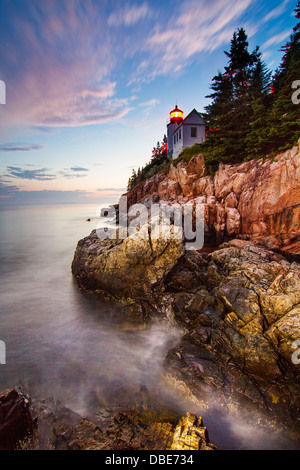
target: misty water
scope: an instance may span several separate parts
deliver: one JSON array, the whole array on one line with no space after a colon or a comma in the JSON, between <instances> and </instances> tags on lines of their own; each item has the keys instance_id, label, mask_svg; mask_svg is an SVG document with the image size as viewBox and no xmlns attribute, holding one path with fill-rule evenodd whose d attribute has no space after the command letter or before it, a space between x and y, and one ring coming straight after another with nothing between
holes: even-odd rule
<instances>
[{"instance_id":1,"label":"misty water","mask_svg":"<svg viewBox=\"0 0 300 470\"><path fill-rule=\"evenodd\" d=\"M71 263L78 240L88 235L97 225L96 215L98 206L41 206L0 208L0 241L0 339L6 343L6 365L0 365L0 390L16 386L26 386L32 395L40 398L51 397L58 399L73 410L83 414L87 412L91 396L104 397L107 405L126 390L133 395L140 385L146 387L149 392L154 391L163 405L179 413L194 412L201 415L209 431L211 441L223 449L280 449L295 447L293 443L272 431L268 432L256 422L244 420L238 416L222 409L219 403L199 404L176 392L172 384L166 380L163 365L164 356L179 340L182 333L176 325L156 321L143 328L131 327L115 322L111 313L99 300L80 291L71 275Z\"/></svg>"}]
</instances>

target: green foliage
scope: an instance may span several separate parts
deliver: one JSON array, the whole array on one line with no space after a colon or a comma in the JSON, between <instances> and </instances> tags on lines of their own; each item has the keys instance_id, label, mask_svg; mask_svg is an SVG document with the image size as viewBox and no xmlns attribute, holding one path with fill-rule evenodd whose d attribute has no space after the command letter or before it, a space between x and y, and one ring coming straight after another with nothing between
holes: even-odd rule
<instances>
[{"instance_id":1,"label":"green foliage","mask_svg":"<svg viewBox=\"0 0 300 470\"><path fill-rule=\"evenodd\" d=\"M273 76L261 59L261 54L258 47L249 53L247 36L245 31L242 27L234 33L229 52L224 52L228 58L228 65L212 79L211 87L212 93L206 97L211 99L211 103L205 108L206 112L203 116L206 121L207 131L207 138L204 143L195 145L182 151L178 158L172 161L175 166L182 161L187 163L195 154L203 153L211 175L216 171L220 162L233 163L251 159L272 156L297 144L300 134L299 117L300 105L295 105L292 101L292 84L300 79L300 22L298 21L287 43L282 49L283 55L281 63ZM159 141L157 145L158 152L147 165L136 173L134 171L128 183L128 190L159 172L168 170L170 163L167 157L159 155ZM300 0L294 12L296 19L300 21Z\"/></svg>"},{"instance_id":2,"label":"green foliage","mask_svg":"<svg viewBox=\"0 0 300 470\"><path fill-rule=\"evenodd\" d=\"M131 190L136 186L144 181L167 168L169 164L169 158L165 155L161 155L151 159L152 160L136 173L135 170L132 170L132 176L128 179L127 191Z\"/></svg>"},{"instance_id":3,"label":"green foliage","mask_svg":"<svg viewBox=\"0 0 300 470\"><path fill-rule=\"evenodd\" d=\"M288 42L282 49L284 53L281 65L272 78L266 66L262 61L258 46L251 54L248 50L247 35L243 29L239 29L233 36L230 51L225 53L230 60L223 73L219 71L213 79L211 87L213 93L207 97L213 100L206 108L206 117L208 128L207 139L202 148L202 153L207 154L207 160L214 165L218 162L237 162L254 158L260 158L287 149L296 144L300 135L299 128L299 107L292 102L292 83L300 78L300 24L298 21ZM300 20L300 0L295 11L296 18ZM271 94L271 83L273 92Z\"/></svg>"},{"instance_id":4,"label":"green foliage","mask_svg":"<svg viewBox=\"0 0 300 470\"><path fill-rule=\"evenodd\" d=\"M188 163L192 157L200 153L202 153L202 144L197 143L190 147L186 148L179 154L178 158L173 160L172 162L174 166L177 166L179 162L183 162Z\"/></svg>"},{"instance_id":5,"label":"green foliage","mask_svg":"<svg viewBox=\"0 0 300 470\"><path fill-rule=\"evenodd\" d=\"M293 103L291 97L293 92L291 87L294 81L300 80L300 22L297 23L287 43L282 49L284 53L282 61L279 68L276 72L274 81L275 93L275 100L271 111L270 118L272 124L269 138L273 146L278 145L280 149L284 149L289 146L296 143L300 135L299 130L300 121L299 120L300 110L298 106ZM300 20L300 0L294 14Z\"/></svg>"},{"instance_id":6,"label":"green foliage","mask_svg":"<svg viewBox=\"0 0 300 470\"><path fill-rule=\"evenodd\" d=\"M246 31L242 28L235 32L231 44L230 51L225 53L230 60L223 73L219 72L214 78L211 87L214 93L208 96L214 101L206 108L207 113L208 131L206 146L213 153L210 157L211 161L240 161L245 155L245 138L251 130L251 121L253 114L253 106L256 100L261 99L266 94L270 84L270 75L261 59L258 46L252 53L249 52Z\"/></svg>"}]
</instances>

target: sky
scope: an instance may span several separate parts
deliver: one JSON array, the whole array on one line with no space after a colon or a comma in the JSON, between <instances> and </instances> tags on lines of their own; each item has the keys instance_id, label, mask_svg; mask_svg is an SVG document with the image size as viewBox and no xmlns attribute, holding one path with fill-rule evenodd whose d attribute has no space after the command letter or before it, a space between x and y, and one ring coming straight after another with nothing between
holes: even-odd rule
<instances>
[{"instance_id":1,"label":"sky","mask_svg":"<svg viewBox=\"0 0 300 470\"><path fill-rule=\"evenodd\" d=\"M250 50L259 45L267 66L274 71L279 65L282 54L279 50L289 37L296 22L293 13L297 0L147 0L0 0L0 80L6 84L5 104L0 104L0 205L62 204L77 203L98 204L115 203L126 188L128 179L133 169L144 166L151 159L152 149L164 136L169 113L177 103L187 116L194 107L201 113L209 102L208 96L212 79L228 63L224 51L229 50L232 37L237 28L244 27L248 36Z\"/></svg>"}]
</instances>

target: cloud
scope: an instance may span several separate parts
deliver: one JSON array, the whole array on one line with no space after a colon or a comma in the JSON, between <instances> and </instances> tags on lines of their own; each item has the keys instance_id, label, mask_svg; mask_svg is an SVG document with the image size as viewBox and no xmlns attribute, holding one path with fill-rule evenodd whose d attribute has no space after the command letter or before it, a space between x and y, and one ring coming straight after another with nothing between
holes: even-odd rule
<instances>
[{"instance_id":1,"label":"cloud","mask_svg":"<svg viewBox=\"0 0 300 470\"><path fill-rule=\"evenodd\" d=\"M59 1L43 2L42 8L39 0L28 2L5 2L3 25L0 31L0 45L1 67L7 87L7 106L0 109L3 114L2 127L25 126L46 131L50 128L79 127L119 121L127 115L133 108L131 99L118 96L119 90L126 84L149 82L159 75L168 75L179 72L204 53L209 53L229 42L240 18L252 2L248 0L184 0L170 4L172 8L168 9L159 5L153 10L152 3L115 0L115 2L88 0ZM113 8L108 17L107 7Z\"/></svg>"},{"instance_id":2,"label":"cloud","mask_svg":"<svg viewBox=\"0 0 300 470\"><path fill-rule=\"evenodd\" d=\"M129 6L127 5L124 9L115 11L109 16L107 21L108 25L113 26L119 26L123 25L127 26L131 26L143 20L152 16L152 11L149 7L147 3L143 3L142 5L138 6L139 5Z\"/></svg>"},{"instance_id":3,"label":"cloud","mask_svg":"<svg viewBox=\"0 0 300 470\"><path fill-rule=\"evenodd\" d=\"M143 102L138 105L143 108L145 109L143 111L145 116L146 117L150 114L154 107L155 108L160 102L160 100L154 98L150 100L149 101Z\"/></svg>"},{"instance_id":4,"label":"cloud","mask_svg":"<svg viewBox=\"0 0 300 470\"><path fill-rule=\"evenodd\" d=\"M74 168L66 169L62 170L57 173L57 178L72 179L78 178L82 178L87 176L88 169L81 168L77 167L79 168Z\"/></svg>"},{"instance_id":5,"label":"cloud","mask_svg":"<svg viewBox=\"0 0 300 470\"><path fill-rule=\"evenodd\" d=\"M159 104L160 102L160 100L154 98L150 100L149 101L140 103L139 106L148 108L152 108Z\"/></svg>"},{"instance_id":6,"label":"cloud","mask_svg":"<svg viewBox=\"0 0 300 470\"><path fill-rule=\"evenodd\" d=\"M69 169L67 168L63 170L58 171L54 171L48 168L30 169L30 170L18 167L19 166L7 166L7 171L4 176L7 178L21 179L26 180L49 181L62 178L69 179L81 178L87 176L88 169L79 167L73 167ZM29 164L24 166L30 166Z\"/></svg>"},{"instance_id":7,"label":"cloud","mask_svg":"<svg viewBox=\"0 0 300 470\"><path fill-rule=\"evenodd\" d=\"M288 4L292 3L291 2L291 0L284 0L279 6L275 8L270 12L263 18L262 22L267 22L272 19L278 18L279 17L284 13L287 8Z\"/></svg>"},{"instance_id":8,"label":"cloud","mask_svg":"<svg viewBox=\"0 0 300 470\"><path fill-rule=\"evenodd\" d=\"M229 42L237 25L237 21L245 12L251 4L251 0L212 0L208 2L204 0L186 0L179 9L175 9L168 21L163 24L157 24L146 40L145 50L149 52L149 56L141 61L136 74L129 82L130 84L141 81L151 81L157 76L178 73L202 53L210 53L219 47Z\"/></svg>"},{"instance_id":9,"label":"cloud","mask_svg":"<svg viewBox=\"0 0 300 470\"><path fill-rule=\"evenodd\" d=\"M126 101L118 99L116 95L116 81L110 79L111 73L120 60L119 47L116 43L118 39L106 34L105 3L92 0L81 1L77 0L62 2L55 0L43 3L42 9L38 0L32 0L24 6L23 2L10 2L5 6L3 24L0 33L0 43L1 67L7 87L7 106L2 108L3 118L1 126L25 126L46 129L50 127L77 127L104 123L121 119L132 109ZM134 15L141 16L144 10L138 10ZM7 37L12 38L7 43Z\"/></svg>"},{"instance_id":10,"label":"cloud","mask_svg":"<svg viewBox=\"0 0 300 470\"><path fill-rule=\"evenodd\" d=\"M275 35L264 43L262 47L263 48L267 49L269 47L273 45L277 45L282 43L286 38L290 36L291 31L289 30L286 31Z\"/></svg>"},{"instance_id":11,"label":"cloud","mask_svg":"<svg viewBox=\"0 0 300 470\"><path fill-rule=\"evenodd\" d=\"M107 188L97 188L94 193L90 193L87 197L90 199L97 199L104 198L111 202L115 200L117 202L122 194L123 194L127 191L126 188L114 188L111 187Z\"/></svg>"},{"instance_id":12,"label":"cloud","mask_svg":"<svg viewBox=\"0 0 300 470\"><path fill-rule=\"evenodd\" d=\"M71 171L78 172L87 172L90 170L85 168L79 167L73 167L69 169L73 170Z\"/></svg>"},{"instance_id":13,"label":"cloud","mask_svg":"<svg viewBox=\"0 0 300 470\"><path fill-rule=\"evenodd\" d=\"M33 170L26 170L19 168L21 167L8 166L7 169L8 173L4 176L11 178L23 179L27 180L48 181L55 179L57 177L55 174L51 173L49 169L45 168Z\"/></svg>"},{"instance_id":14,"label":"cloud","mask_svg":"<svg viewBox=\"0 0 300 470\"><path fill-rule=\"evenodd\" d=\"M0 152L8 152L6 153L15 152L25 152L42 150L44 148L40 145L36 144L6 144L4 145L0 145Z\"/></svg>"},{"instance_id":15,"label":"cloud","mask_svg":"<svg viewBox=\"0 0 300 470\"><path fill-rule=\"evenodd\" d=\"M5 184L6 182L5 180L1 179L0 184L0 198L5 198L10 197L14 194L19 191L19 188L17 186Z\"/></svg>"}]
</instances>

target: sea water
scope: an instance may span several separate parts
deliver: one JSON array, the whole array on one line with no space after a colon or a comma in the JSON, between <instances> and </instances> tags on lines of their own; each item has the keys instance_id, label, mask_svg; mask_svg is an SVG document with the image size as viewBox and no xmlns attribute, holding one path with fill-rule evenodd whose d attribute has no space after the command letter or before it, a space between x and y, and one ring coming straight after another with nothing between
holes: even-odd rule
<instances>
[{"instance_id":1,"label":"sea water","mask_svg":"<svg viewBox=\"0 0 300 470\"><path fill-rule=\"evenodd\" d=\"M275 448L288 448L291 444L279 436L275 437L259 428L256 423L249 423L210 407L202 409L176 393L164 379L163 361L166 354L179 340L182 333L175 324L166 328L164 321L151 323L145 328L128 329L112 319L111 312L95 297L86 295L79 290L71 272L71 265L77 242L97 227L99 206L93 205L70 205L62 206L0 207L0 340L5 346L6 361L0 365L0 390L16 386L27 387L32 395L40 398L52 397L61 401L75 411L85 414L92 394L105 398L107 406L125 390L136 390L141 387L159 394L163 403L179 413L193 412L200 413L209 431L211 441L222 449Z\"/></svg>"}]
</instances>

